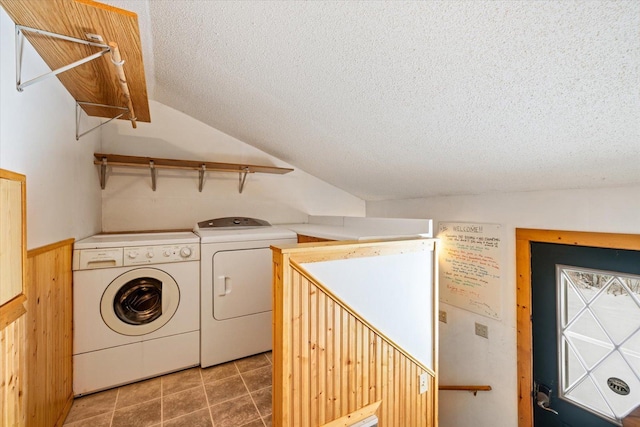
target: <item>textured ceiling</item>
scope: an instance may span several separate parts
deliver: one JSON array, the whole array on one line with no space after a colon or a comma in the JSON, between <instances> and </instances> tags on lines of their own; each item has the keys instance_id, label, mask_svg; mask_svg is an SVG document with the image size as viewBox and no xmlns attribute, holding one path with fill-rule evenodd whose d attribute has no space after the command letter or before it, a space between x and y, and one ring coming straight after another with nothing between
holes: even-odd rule
<instances>
[{"instance_id":1,"label":"textured ceiling","mask_svg":"<svg viewBox=\"0 0 640 427\"><path fill-rule=\"evenodd\" d=\"M614 186L640 183L640 1L511 1L335 2L114 0L107 2L136 11L140 16L152 97L365 200L397 199L444 195L527 190Z\"/></svg>"}]
</instances>

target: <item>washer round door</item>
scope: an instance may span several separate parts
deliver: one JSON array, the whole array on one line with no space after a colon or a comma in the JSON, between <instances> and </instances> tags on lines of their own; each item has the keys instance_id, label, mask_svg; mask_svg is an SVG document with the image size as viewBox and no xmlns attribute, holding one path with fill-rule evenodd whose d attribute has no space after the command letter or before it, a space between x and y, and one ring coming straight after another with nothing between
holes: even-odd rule
<instances>
[{"instance_id":1,"label":"washer round door","mask_svg":"<svg viewBox=\"0 0 640 427\"><path fill-rule=\"evenodd\" d=\"M125 335L135 336L147 334L156 331L168 322L176 312L179 304L180 294L179 288L174 278L164 271L151 268L140 268L125 272L110 283L103 294L101 301L101 314L105 324L115 332Z\"/></svg>"}]
</instances>

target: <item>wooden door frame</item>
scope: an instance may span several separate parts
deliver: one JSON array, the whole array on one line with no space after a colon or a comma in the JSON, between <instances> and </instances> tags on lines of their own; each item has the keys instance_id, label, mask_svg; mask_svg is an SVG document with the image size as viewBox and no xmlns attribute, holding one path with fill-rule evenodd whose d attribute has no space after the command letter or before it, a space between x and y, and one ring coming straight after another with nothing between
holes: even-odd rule
<instances>
[{"instance_id":1,"label":"wooden door frame","mask_svg":"<svg viewBox=\"0 0 640 427\"><path fill-rule=\"evenodd\" d=\"M565 231L536 229L524 229L516 228L516 279L517 293L516 297L517 309L517 359L518 381L518 427L533 427L533 407L532 400L533 380L532 376L533 368L532 352L531 295L531 242L536 242L595 247L634 250L640 251L640 235L590 232Z\"/></svg>"}]
</instances>

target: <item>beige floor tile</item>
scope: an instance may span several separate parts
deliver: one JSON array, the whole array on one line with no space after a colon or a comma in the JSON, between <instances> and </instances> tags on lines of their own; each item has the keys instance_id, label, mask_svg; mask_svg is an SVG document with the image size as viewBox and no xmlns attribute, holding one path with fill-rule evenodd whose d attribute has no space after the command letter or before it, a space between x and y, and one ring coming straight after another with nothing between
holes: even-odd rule
<instances>
[{"instance_id":1,"label":"beige floor tile","mask_svg":"<svg viewBox=\"0 0 640 427\"><path fill-rule=\"evenodd\" d=\"M272 386L272 369L270 365L269 366L242 373L242 377L246 384L249 391L254 391Z\"/></svg>"},{"instance_id":2,"label":"beige floor tile","mask_svg":"<svg viewBox=\"0 0 640 427\"><path fill-rule=\"evenodd\" d=\"M115 411L112 423L112 427L143 427L152 426L161 422L161 399L156 399L151 401L128 407L121 409Z\"/></svg>"},{"instance_id":3,"label":"beige floor tile","mask_svg":"<svg viewBox=\"0 0 640 427\"><path fill-rule=\"evenodd\" d=\"M195 387L202 383L202 379L200 373L200 368L194 368L166 375L162 377L162 390L163 396Z\"/></svg>"},{"instance_id":4,"label":"beige floor tile","mask_svg":"<svg viewBox=\"0 0 640 427\"><path fill-rule=\"evenodd\" d=\"M163 427L212 427L212 424L210 412L208 408L206 408L201 410L176 418L170 420L163 423Z\"/></svg>"},{"instance_id":5,"label":"beige floor tile","mask_svg":"<svg viewBox=\"0 0 640 427\"><path fill-rule=\"evenodd\" d=\"M162 424L171 427L264 427L271 427L272 381L272 353L268 352L208 368L193 368L152 379L93 394L76 399L67 417L65 427L132 427L139 426L158 427Z\"/></svg>"},{"instance_id":6,"label":"beige floor tile","mask_svg":"<svg viewBox=\"0 0 640 427\"><path fill-rule=\"evenodd\" d=\"M251 393L251 396L259 412L262 417L272 414L272 388L268 387Z\"/></svg>"},{"instance_id":7,"label":"beige floor tile","mask_svg":"<svg viewBox=\"0 0 640 427\"><path fill-rule=\"evenodd\" d=\"M273 362L273 358L272 351L270 351L265 353L264 353L267 358L272 365Z\"/></svg>"},{"instance_id":8,"label":"beige floor tile","mask_svg":"<svg viewBox=\"0 0 640 427\"><path fill-rule=\"evenodd\" d=\"M168 420L197 411L203 408L207 408L207 400L206 400L204 387L201 384L200 386L163 397L162 403L163 405L163 419Z\"/></svg>"},{"instance_id":9,"label":"beige floor tile","mask_svg":"<svg viewBox=\"0 0 640 427\"><path fill-rule=\"evenodd\" d=\"M204 383L215 381L230 377L239 374L239 372L234 362L226 363L202 369L201 372Z\"/></svg>"},{"instance_id":10,"label":"beige floor tile","mask_svg":"<svg viewBox=\"0 0 640 427\"><path fill-rule=\"evenodd\" d=\"M246 395L233 400L227 401L210 407L213 421L215 427L235 427L242 426L247 423L259 418L259 415L249 395Z\"/></svg>"},{"instance_id":11,"label":"beige floor tile","mask_svg":"<svg viewBox=\"0 0 640 427\"><path fill-rule=\"evenodd\" d=\"M134 405L156 399L161 397L161 378L154 378L149 380L143 381L120 387L116 404L116 409L120 409L129 406Z\"/></svg>"},{"instance_id":12,"label":"beige floor tile","mask_svg":"<svg viewBox=\"0 0 640 427\"><path fill-rule=\"evenodd\" d=\"M248 391L243 382L239 374L219 381L205 384L205 388L208 401L210 406L245 395L248 395Z\"/></svg>"},{"instance_id":13,"label":"beige floor tile","mask_svg":"<svg viewBox=\"0 0 640 427\"><path fill-rule=\"evenodd\" d=\"M116 401L118 390L115 389L89 395L75 399L71 409L65 422L70 423L88 418L94 417L98 415L113 411Z\"/></svg>"},{"instance_id":14,"label":"beige floor tile","mask_svg":"<svg viewBox=\"0 0 640 427\"><path fill-rule=\"evenodd\" d=\"M241 427L264 427L264 425L263 421L259 418L257 419L252 421L248 423L242 425Z\"/></svg>"},{"instance_id":15,"label":"beige floor tile","mask_svg":"<svg viewBox=\"0 0 640 427\"><path fill-rule=\"evenodd\" d=\"M111 422L113 414L111 411L104 414L78 421L70 423L65 422L64 426L67 427L110 427Z\"/></svg>"},{"instance_id":16,"label":"beige floor tile","mask_svg":"<svg viewBox=\"0 0 640 427\"><path fill-rule=\"evenodd\" d=\"M270 362L264 354L260 354L252 356L241 359L235 361L235 363L241 373L259 368L270 365Z\"/></svg>"}]
</instances>

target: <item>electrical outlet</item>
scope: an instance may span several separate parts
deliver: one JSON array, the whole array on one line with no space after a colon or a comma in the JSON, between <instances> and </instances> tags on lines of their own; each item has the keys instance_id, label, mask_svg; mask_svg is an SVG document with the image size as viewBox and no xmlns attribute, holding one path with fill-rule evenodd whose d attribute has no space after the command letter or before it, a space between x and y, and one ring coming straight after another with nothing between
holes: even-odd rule
<instances>
[{"instance_id":1,"label":"electrical outlet","mask_svg":"<svg viewBox=\"0 0 640 427\"><path fill-rule=\"evenodd\" d=\"M424 373L419 376L419 393L422 394L428 391L428 373Z\"/></svg>"},{"instance_id":2,"label":"electrical outlet","mask_svg":"<svg viewBox=\"0 0 640 427\"><path fill-rule=\"evenodd\" d=\"M489 339L488 338L488 326L475 322L475 334L481 337Z\"/></svg>"},{"instance_id":3,"label":"electrical outlet","mask_svg":"<svg viewBox=\"0 0 640 427\"><path fill-rule=\"evenodd\" d=\"M442 310L440 310L439 313L439 321L445 323L447 323L447 312Z\"/></svg>"}]
</instances>

